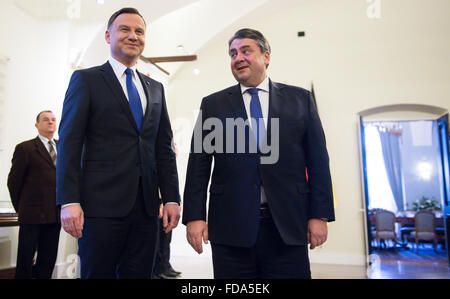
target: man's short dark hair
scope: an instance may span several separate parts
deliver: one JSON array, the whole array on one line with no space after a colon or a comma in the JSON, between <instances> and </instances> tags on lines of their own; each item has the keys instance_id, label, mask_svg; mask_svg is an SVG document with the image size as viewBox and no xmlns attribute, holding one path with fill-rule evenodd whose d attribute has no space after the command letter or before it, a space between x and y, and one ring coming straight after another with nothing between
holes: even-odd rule
<instances>
[{"instance_id":1,"label":"man's short dark hair","mask_svg":"<svg viewBox=\"0 0 450 299\"><path fill-rule=\"evenodd\" d=\"M237 39L242 39L247 38L252 39L256 41L260 48L262 53L268 52L270 53L271 52L271 48L267 40L262 33L256 30L248 28L238 30L229 41L229 48L234 40Z\"/></svg>"},{"instance_id":2,"label":"man's short dark hair","mask_svg":"<svg viewBox=\"0 0 450 299\"><path fill-rule=\"evenodd\" d=\"M50 110L44 110L46 111L42 111L37 115L36 119L36 123L39 123L39 121L41 114L46 113L54 113Z\"/></svg>"},{"instance_id":3,"label":"man's short dark hair","mask_svg":"<svg viewBox=\"0 0 450 299\"><path fill-rule=\"evenodd\" d=\"M123 8L118 11L115 12L110 18L108 22L107 28L109 29L113 23L117 18L119 16L122 14L134 14L139 15L142 19L145 25L146 25L146 23L143 16L141 15L137 9L130 7L125 7L127 8Z\"/></svg>"}]
</instances>

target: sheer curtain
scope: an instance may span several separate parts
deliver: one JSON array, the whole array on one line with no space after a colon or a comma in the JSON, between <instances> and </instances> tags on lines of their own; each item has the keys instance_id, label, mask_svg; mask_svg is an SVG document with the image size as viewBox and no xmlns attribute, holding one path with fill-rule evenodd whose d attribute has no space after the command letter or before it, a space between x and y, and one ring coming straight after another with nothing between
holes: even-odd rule
<instances>
[{"instance_id":1,"label":"sheer curtain","mask_svg":"<svg viewBox=\"0 0 450 299\"><path fill-rule=\"evenodd\" d=\"M378 128L375 126L366 125L365 128L365 143L367 167L367 176L369 199L369 209L384 209L396 213L398 210L389 182L383 157L383 153Z\"/></svg>"},{"instance_id":2,"label":"sheer curtain","mask_svg":"<svg viewBox=\"0 0 450 299\"><path fill-rule=\"evenodd\" d=\"M390 128L392 129L383 128L379 127L379 133L384 162L385 167L387 176L398 210L404 210L402 183L401 153L400 148L401 130Z\"/></svg>"}]
</instances>

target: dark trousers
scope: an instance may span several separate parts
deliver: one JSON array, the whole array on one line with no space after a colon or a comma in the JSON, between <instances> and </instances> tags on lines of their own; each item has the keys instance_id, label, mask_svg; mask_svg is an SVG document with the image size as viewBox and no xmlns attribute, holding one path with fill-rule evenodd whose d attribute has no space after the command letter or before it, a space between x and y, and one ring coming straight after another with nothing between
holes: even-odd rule
<instances>
[{"instance_id":1,"label":"dark trousers","mask_svg":"<svg viewBox=\"0 0 450 299\"><path fill-rule=\"evenodd\" d=\"M146 214L144 207L144 202L141 184L139 184L139 190L135 205L130 213L126 217L120 218L85 218L83 236L78 240L81 271L81 279L91 279L95 278L104 279L150 279L152 274L158 230L157 216L151 217Z\"/></svg>"},{"instance_id":2,"label":"dark trousers","mask_svg":"<svg viewBox=\"0 0 450 299\"><path fill-rule=\"evenodd\" d=\"M261 219L257 240L255 245L249 248L238 247L216 244L211 243L212 249L214 276L215 279L311 279L309 259L307 246L291 246L284 244L272 219L269 215Z\"/></svg>"},{"instance_id":3,"label":"dark trousers","mask_svg":"<svg viewBox=\"0 0 450 299\"><path fill-rule=\"evenodd\" d=\"M167 272L170 266L170 246L172 235L172 231L166 234L164 231L162 219L159 219L159 235L156 255L154 269L153 274L158 275Z\"/></svg>"},{"instance_id":4,"label":"dark trousers","mask_svg":"<svg viewBox=\"0 0 450 299\"><path fill-rule=\"evenodd\" d=\"M58 222L53 224L20 224L19 233L18 248L16 269L15 278L20 279L29 279L33 278L46 279L50 279L53 272L57 256L58 246L61 226ZM37 257L35 266L32 268L33 258L37 250Z\"/></svg>"}]
</instances>

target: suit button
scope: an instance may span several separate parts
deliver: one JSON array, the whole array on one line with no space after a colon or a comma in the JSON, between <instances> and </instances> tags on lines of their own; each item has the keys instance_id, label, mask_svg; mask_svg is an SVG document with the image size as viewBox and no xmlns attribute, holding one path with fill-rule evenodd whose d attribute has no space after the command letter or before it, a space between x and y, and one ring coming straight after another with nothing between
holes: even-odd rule
<instances>
[{"instance_id":1,"label":"suit button","mask_svg":"<svg viewBox=\"0 0 450 299\"><path fill-rule=\"evenodd\" d=\"M256 184L254 184L255 191L257 188L258 190L258 185Z\"/></svg>"}]
</instances>

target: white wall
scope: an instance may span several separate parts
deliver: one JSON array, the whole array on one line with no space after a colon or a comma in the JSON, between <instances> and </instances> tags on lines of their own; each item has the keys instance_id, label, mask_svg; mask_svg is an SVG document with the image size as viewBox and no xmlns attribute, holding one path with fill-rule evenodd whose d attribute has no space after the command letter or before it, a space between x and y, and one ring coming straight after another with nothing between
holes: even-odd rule
<instances>
[{"instance_id":1,"label":"white wall","mask_svg":"<svg viewBox=\"0 0 450 299\"><path fill-rule=\"evenodd\" d=\"M197 67L202 71L199 76L193 75L191 66L186 64L170 81L168 96L173 100L169 108L172 119L189 118L194 121L194 110L199 108L202 97L236 83L230 71L227 53L227 42L234 32L243 27L250 27L262 31L271 43L272 53L269 76L275 81L296 85L309 89L313 80L319 111L326 135L331 164L331 169L336 200L336 222L329 224L329 241L322 247L311 252L312 262L362 265L365 261L365 238L362 206L357 123L357 113L368 108L396 103L420 103L438 106L446 109L450 108L449 94L450 44L450 20L448 16L450 2L446 0L437 0L432 3L419 0L397 0L381 1L381 18L368 19L367 10L370 4L366 1L348 0L333 1L329 0L299 1L290 0L273 0L235 23L219 34L199 51ZM176 229L172 248L174 254L197 255L186 245L184 227ZM183 188L188 154L179 157L180 184ZM298 39L296 31L306 31L306 37Z\"/></svg>"},{"instance_id":2,"label":"white wall","mask_svg":"<svg viewBox=\"0 0 450 299\"><path fill-rule=\"evenodd\" d=\"M37 136L37 132L34 126L36 116L40 111L49 109L53 111L59 121L61 116L64 97L72 71L73 54L81 53L81 66L89 67L103 63L109 58L109 50L104 39L104 20L84 22L67 19L51 20L36 18L31 16L13 4L13 0L5 0L1 2L0 17L2 24L0 34L6 42L1 44L0 51L0 57L4 63L0 64L3 76L1 78L0 100L5 99L1 102L0 109L1 138L0 149L0 183L0 209L12 208L6 184L7 178L11 165L11 160L15 146L20 142L31 139ZM14 267L16 260L18 227L0 229L0 268ZM59 249L55 274L59 276L66 275L65 269L72 261L72 254L77 253L77 241L61 230ZM168 78L165 74L161 74L155 67L141 62L139 69L164 84L167 89Z\"/></svg>"},{"instance_id":3,"label":"white wall","mask_svg":"<svg viewBox=\"0 0 450 299\"><path fill-rule=\"evenodd\" d=\"M14 5L13 0L5 0L1 2L0 17L2 24L0 31L3 41L0 47L0 54L9 58L2 96L5 100L0 112L3 118L1 124L0 137L2 141L0 155L0 208L12 208L6 183L11 164L11 159L16 144L36 137L38 133L34 126L37 113L43 110L52 110L59 122L61 115L64 96L72 70L70 66L69 55L72 49L84 44L88 44L93 37L88 35L92 30L92 24L77 25L68 20L43 20L32 17ZM10 267L16 265L17 237L18 228L0 228L0 236L2 240L0 248L0 268ZM68 256L76 250L76 241L64 232L61 233L57 264L64 264Z\"/></svg>"}]
</instances>

